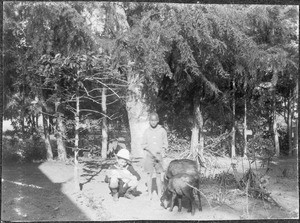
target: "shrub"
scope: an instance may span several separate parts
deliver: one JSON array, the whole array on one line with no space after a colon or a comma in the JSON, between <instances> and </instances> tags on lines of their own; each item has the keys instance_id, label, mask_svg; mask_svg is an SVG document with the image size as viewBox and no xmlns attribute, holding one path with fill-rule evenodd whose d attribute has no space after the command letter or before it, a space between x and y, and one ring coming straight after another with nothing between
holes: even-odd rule
<instances>
[{"instance_id":1,"label":"shrub","mask_svg":"<svg viewBox=\"0 0 300 223\"><path fill-rule=\"evenodd\" d=\"M249 155L255 156L268 157L272 157L275 153L275 148L273 140L266 136L262 133L256 133L252 139L250 141L249 139L248 147Z\"/></svg>"},{"instance_id":2,"label":"shrub","mask_svg":"<svg viewBox=\"0 0 300 223\"><path fill-rule=\"evenodd\" d=\"M46 155L47 155L44 142L43 141L40 136L36 135L31 136L33 137L23 140L24 139L17 137L19 136L3 136L3 144L2 153L3 163L11 163L27 161L39 160L46 159Z\"/></svg>"},{"instance_id":3,"label":"shrub","mask_svg":"<svg viewBox=\"0 0 300 223\"><path fill-rule=\"evenodd\" d=\"M22 144L23 142L18 140L18 138L13 138L3 137L2 146L2 157L3 163L17 162L22 160Z\"/></svg>"},{"instance_id":4,"label":"shrub","mask_svg":"<svg viewBox=\"0 0 300 223\"><path fill-rule=\"evenodd\" d=\"M178 136L175 131L173 131L168 133L168 142L169 146L168 147L168 151L166 151L167 154L171 156L177 154L177 155L185 151L188 151L190 146L190 143L188 139L183 139L179 137Z\"/></svg>"},{"instance_id":5,"label":"shrub","mask_svg":"<svg viewBox=\"0 0 300 223\"><path fill-rule=\"evenodd\" d=\"M24 159L25 161L42 160L46 159L47 157L47 152L46 150L44 141L38 136L33 136L32 139L25 140Z\"/></svg>"}]
</instances>

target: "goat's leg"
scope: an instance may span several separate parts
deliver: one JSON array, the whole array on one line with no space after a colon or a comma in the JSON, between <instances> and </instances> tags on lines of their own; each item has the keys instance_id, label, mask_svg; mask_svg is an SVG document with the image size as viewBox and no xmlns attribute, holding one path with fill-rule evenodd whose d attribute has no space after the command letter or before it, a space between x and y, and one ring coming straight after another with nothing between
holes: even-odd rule
<instances>
[{"instance_id":1,"label":"goat's leg","mask_svg":"<svg viewBox=\"0 0 300 223\"><path fill-rule=\"evenodd\" d=\"M188 192L187 195L186 195L190 202L190 209L188 209L188 212L191 212L193 216L195 213L195 207L196 205L194 196L193 191L194 190L189 190L189 194Z\"/></svg>"},{"instance_id":2,"label":"goat's leg","mask_svg":"<svg viewBox=\"0 0 300 223\"><path fill-rule=\"evenodd\" d=\"M199 211L202 211L201 196L199 191L197 191L198 198L199 202L199 207L198 205Z\"/></svg>"},{"instance_id":3,"label":"goat's leg","mask_svg":"<svg viewBox=\"0 0 300 223\"><path fill-rule=\"evenodd\" d=\"M182 196L177 196L178 202L178 212L181 212L182 208Z\"/></svg>"},{"instance_id":4,"label":"goat's leg","mask_svg":"<svg viewBox=\"0 0 300 223\"><path fill-rule=\"evenodd\" d=\"M177 194L174 192L172 192L172 196L171 201L170 211L172 212L174 207L176 196L177 198Z\"/></svg>"}]
</instances>

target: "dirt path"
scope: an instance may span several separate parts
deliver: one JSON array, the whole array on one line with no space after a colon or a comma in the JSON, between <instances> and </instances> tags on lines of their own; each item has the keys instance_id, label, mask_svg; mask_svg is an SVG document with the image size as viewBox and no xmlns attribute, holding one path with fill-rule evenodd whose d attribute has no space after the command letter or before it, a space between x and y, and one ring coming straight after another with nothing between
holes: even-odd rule
<instances>
[{"instance_id":1,"label":"dirt path","mask_svg":"<svg viewBox=\"0 0 300 223\"><path fill-rule=\"evenodd\" d=\"M60 221L67 220L71 221L92 220L192 220L223 220L242 219L246 218L250 219L285 218L294 218L299 216L298 207L299 202L297 182L293 179L280 177L272 178L271 191L279 201L283 208L277 207L261 200L251 199L241 195L236 194L234 190L229 190L222 194L216 184L203 184L203 191L210 203L202 196L202 200L203 212L197 210L193 217L184 206L181 213L177 212L177 207L171 212L161 207L158 198L154 197L151 201L147 199L146 192L145 179L140 162L134 163L135 167L142 177L138 189L142 194L133 200L124 198L120 198L118 202L113 201L107 185L104 181L104 179L108 165L101 165L100 161L89 161L81 162L81 167L79 172L82 189L80 192L78 185L74 185L73 172L73 166L58 162L48 162L37 164L26 164L15 166L4 166L2 176L2 220L30 220L34 221L39 220L49 220Z\"/></svg>"},{"instance_id":2,"label":"dirt path","mask_svg":"<svg viewBox=\"0 0 300 223\"><path fill-rule=\"evenodd\" d=\"M145 175L143 174L141 166L135 165L136 170L141 174L142 178L140 183L138 189L142 194L133 200L126 199L121 197L117 203L113 201L106 183L104 183L104 177L107 170L103 170L103 172L93 178L94 180L89 183L84 185L82 192L83 196L92 197L96 193L102 201L102 206L103 208L102 213L105 212L106 217L109 217L106 220L176 220L193 220L216 219L239 219L239 215L229 210L212 210L208 209L207 202L203 199L203 204L204 208L203 212L196 211L194 216L187 212L187 210L184 206L181 213L177 213L177 207L174 208L173 212L170 212L161 207L158 197L154 196L150 201L146 195Z\"/></svg>"}]
</instances>

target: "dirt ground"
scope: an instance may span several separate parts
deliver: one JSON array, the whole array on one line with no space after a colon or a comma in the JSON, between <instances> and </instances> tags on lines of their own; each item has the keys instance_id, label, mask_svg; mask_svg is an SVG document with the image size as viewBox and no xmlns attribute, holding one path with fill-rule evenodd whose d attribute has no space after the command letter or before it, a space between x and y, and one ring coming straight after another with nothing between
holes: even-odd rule
<instances>
[{"instance_id":1,"label":"dirt ground","mask_svg":"<svg viewBox=\"0 0 300 223\"><path fill-rule=\"evenodd\" d=\"M208 180L202 183L202 199L203 212L197 210L194 216L187 212L187 205L183 204L183 212L177 212L177 207L171 212L161 207L158 197L149 200L146 195L145 175L142 170L141 160L136 160L133 164L142 177L138 189L142 194L132 200L121 197L117 203L113 201L107 185L104 180L107 169L113 161L105 161L90 159L81 160L79 171L79 183L74 180L74 165L55 161L38 163L11 165L3 165L2 170L2 183L1 220L16 221L74 221L95 220L99 221L130 220L224 220L253 219L299 219L299 199L297 163L296 159L278 160L272 164L268 174L270 178L267 189L279 206L269 202L248 197L236 189L221 189L216 181ZM216 164L224 164L216 166L214 174L228 170L230 159L216 160ZM242 168L247 168L245 163L238 162L238 169L241 173ZM165 162L166 167L170 159ZM78 183L82 185L81 191ZM258 169L262 172L266 169Z\"/></svg>"}]
</instances>

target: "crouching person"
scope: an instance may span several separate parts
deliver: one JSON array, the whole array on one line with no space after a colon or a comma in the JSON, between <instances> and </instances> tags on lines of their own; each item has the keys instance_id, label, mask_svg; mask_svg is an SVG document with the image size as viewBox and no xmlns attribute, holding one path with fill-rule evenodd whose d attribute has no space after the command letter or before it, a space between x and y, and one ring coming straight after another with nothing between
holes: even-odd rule
<instances>
[{"instance_id":1,"label":"crouching person","mask_svg":"<svg viewBox=\"0 0 300 223\"><path fill-rule=\"evenodd\" d=\"M115 165L111 166L109 170L105 179L105 182L109 183L109 187L114 201L118 201L118 198L123 196L129 199L133 199L137 194L137 190L136 189L138 185L138 181L139 181L141 177L133 167L131 164L129 151L126 149L121 149L116 155L117 162Z\"/></svg>"}]
</instances>

